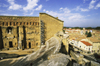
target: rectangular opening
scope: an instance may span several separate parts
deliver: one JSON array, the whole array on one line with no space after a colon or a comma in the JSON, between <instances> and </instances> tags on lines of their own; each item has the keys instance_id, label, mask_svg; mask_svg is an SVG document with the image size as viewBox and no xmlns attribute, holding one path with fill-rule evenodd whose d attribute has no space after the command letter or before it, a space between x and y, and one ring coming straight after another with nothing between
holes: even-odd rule
<instances>
[{"instance_id":1,"label":"rectangular opening","mask_svg":"<svg viewBox=\"0 0 100 66\"><path fill-rule=\"evenodd\" d=\"M29 42L29 48L31 48L31 42Z\"/></svg>"},{"instance_id":2,"label":"rectangular opening","mask_svg":"<svg viewBox=\"0 0 100 66\"><path fill-rule=\"evenodd\" d=\"M9 47L13 47L12 41L9 42Z\"/></svg>"}]
</instances>

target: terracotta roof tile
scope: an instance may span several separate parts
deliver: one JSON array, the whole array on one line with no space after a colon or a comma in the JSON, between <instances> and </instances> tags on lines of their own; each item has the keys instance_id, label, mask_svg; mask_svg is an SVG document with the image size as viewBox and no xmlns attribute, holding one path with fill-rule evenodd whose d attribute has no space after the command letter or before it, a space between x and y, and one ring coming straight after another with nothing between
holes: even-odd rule
<instances>
[{"instance_id":1,"label":"terracotta roof tile","mask_svg":"<svg viewBox=\"0 0 100 66\"><path fill-rule=\"evenodd\" d=\"M91 43L84 41L80 41L87 46L92 46L92 44L89 44Z\"/></svg>"}]
</instances>

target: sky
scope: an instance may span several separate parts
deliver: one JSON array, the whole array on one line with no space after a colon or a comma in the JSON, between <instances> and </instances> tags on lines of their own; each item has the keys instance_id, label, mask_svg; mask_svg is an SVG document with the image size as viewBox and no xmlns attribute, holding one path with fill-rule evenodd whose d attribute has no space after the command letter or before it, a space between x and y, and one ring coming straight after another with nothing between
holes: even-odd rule
<instances>
[{"instance_id":1,"label":"sky","mask_svg":"<svg viewBox=\"0 0 100 66\"><path fill-rule=\"evenodd\" d=\"M100 26L100 0L0 0L0 15L3 16L1 15L8 16L39 16L39 13L46 13L51 15L55 17L57 17L61 20L64 21L64 26L67 27L95 27Z\"/></svg>"}]
</instances>

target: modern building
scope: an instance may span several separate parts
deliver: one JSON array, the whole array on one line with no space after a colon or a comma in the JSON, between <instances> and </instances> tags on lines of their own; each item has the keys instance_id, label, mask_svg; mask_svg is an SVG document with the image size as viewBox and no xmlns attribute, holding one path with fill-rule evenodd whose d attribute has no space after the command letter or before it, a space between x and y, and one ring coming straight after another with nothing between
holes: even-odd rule
<instances>
[{"instance_id":1,"label":"modern building","mask_svg":"<svg viewBox=\"0 0 100 66\"><path fill-rule=\"evenodd\" d=\"M78 47L79 47L87 51L93 52L92 51L92 44L88 43L90 42L85 41L81 41L78 43Z\"/></svg>"},{"instance_id":2,"label":"modern building","mask_svg":"<svg viewBox=\"0 0 100 66\"><path fill-rule=\"evenodd\" d=\"M57 18L45 13L41 13L40 12L39 17L35 17L31 16L32 17L26 16L0 16L0 49L7 50L13 49L11 50L18 49L25 49L32 48L36 48L41 46L41 44L45 44L45 41L52 37L55 34L59 31L62 31L63 27L63 21Z\"/></svg>"}]
</instances>

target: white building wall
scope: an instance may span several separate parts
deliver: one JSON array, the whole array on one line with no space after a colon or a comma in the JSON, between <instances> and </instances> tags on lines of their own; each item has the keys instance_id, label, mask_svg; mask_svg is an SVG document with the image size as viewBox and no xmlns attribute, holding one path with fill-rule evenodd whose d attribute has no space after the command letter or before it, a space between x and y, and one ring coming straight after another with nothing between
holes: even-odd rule
<instances>
[{"instance_id":1,"label":"white building wall","mask_svg":"<svg viewBox=\"0 0 100 66\"><path fill-rule=\"evenodd\" d=\"M78 47L88 51L92 51L92 46L87 46L81 42L79 40Z\"/></svg>"}]
</instances>

